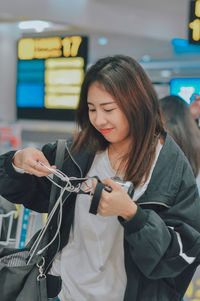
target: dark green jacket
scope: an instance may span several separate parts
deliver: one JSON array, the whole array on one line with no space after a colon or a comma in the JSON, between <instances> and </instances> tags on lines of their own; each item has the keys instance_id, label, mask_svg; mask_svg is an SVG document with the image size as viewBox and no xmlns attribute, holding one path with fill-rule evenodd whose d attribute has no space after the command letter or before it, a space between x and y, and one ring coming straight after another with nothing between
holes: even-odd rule
<instances>
[{"instance_id":1,"label":"dark green jacket","mask_svg":"<svg viewBox=\"0 0 200 301\"><path fill-rule=\"evenodd\" d=\"M124 241L125 263L127 278L127 285L123 301L180 301L185 292L198 264L200 256L200 202L195 179L188 161L171 137L167 135L153 172L150 182L146 191L137 202L138 208L136 215L127 222L119 216L119 222L124 226ZM39 178L29 175L16 173L12 166L13 151L0 156L0 193L11 202L22 203L28 208L41 212L47 212L51 183L45 178ZM68 175L77 177L85 176L90 168L95 155L84 150L77 154L73 154L73 159L68 155L61 170ZM64 196L65 201L63 207L63 217L60 234L61 239L60 250L67 243L71 226L73 222L76 197L75 192ZM49 144L43 147L43 151L50 163L54 164L56 144ZM56 216L51 226L52 236L56 229ZM50 248L56 251L57 245L57 240Z\"/></svg>"}]
</instances>

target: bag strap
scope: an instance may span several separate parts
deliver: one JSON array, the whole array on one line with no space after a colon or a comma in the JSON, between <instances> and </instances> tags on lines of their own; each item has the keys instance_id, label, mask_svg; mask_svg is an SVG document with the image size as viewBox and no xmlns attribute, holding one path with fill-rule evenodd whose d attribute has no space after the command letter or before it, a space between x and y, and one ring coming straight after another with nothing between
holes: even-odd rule
<instances>
[{"instance_id":1,"label":"bag strap","mask_svg":"<svg viewBox=\"0 0 200 301\"><path fill-rule=\"evenodd\" d=\"M29 263L33 257L36 251L38 251L38 247L39 247L41 242L43 241L44 244L48 244L48 243L51 239L52 235L51 237L52 232L50 230L49 225L45 227L40 231L38 236L31 248L30 252L30 256L28 262ZM57 168L61 169L63 164L65 151L65 145L66 141L62 139L59 139L57 142L57 147L56 152L55 163ZM52 184L50 195L48 212L48 216L49 216L54 206L56 199L57 190L57 186L54 184ZM59 181L59 179L55 176L54 175L53 179L57 184ZM42 253L45 248L45 247L40 250ZM50 259L51 261L51 257L50 255ZM53 259L53 254L52 257Z\"/></svg>"},{"instance_id":2,"label":"bag strap","mask_svg":"<svg viewBox=\"0 0 200 301\"><path fill-rule=\"evenodd\" d=\"M55 161L56 168L60 169L61 171L63 164L66 146L66 140L62 139L58 139L57 144L56 154ZM47 250L45 258L45 272L47 272L50 268L53 260L57 252L54 251L54 247L56 243L56 240L52 245L51 244ZM48 211L48 215L50 214L55 204L58 187L54 184L52 184L50 195L49 207ZM52 241L51 240L54 234L52 231L52 229L53 225L50 227L48 227L47 235L48 241ZM60 181L60 179L54 175L53 174L53 179L58 185ZM55 227L55 220L53 220L54 225ZM57 250L58 252L58 247Z\"/></svg>"},{"instance_id":3,"label":"bag strap","mask_svg":"<svg viewBox=\"0 0 200 301\"><path fill-rule=\"evenodd\" d=\"M93 196L91 200L91 204L89 209L89 213L96 215L97 213L98 208L102 192L103 188L104 190L106 185L102 183L98 177L99 176L95 176L93 177L97 179L97 182L95 190Z\"/></svg>"},{"instance_id":4,"label":"bag strap","mask_svg":"<svg viewBox=\"0 0 200 301\"><path fill-rule=\"evenodd\" d=\"M97 213L100 200L102 192L103 189L107 191L107 192L111 192L112 190L110 186L103 184L99 178L97 177L99 176L96 176L92 177L97 179L97 182L95 190L93 196L91 200L91 204L89 209L89 213L96 215Z\"/></svg>"},{"instance_id":5,"label":"bag strap","mask_svg":"<svg viewBox=\"0 0 200 301\"><path fill-rule=\"evenodd\" d=\"M65 151L65 146L66 140L62 139L58 139L57 144L56 154L55 161L56 168L61 169L63 164ZM49 204L48 214L50 213L55 203L56 195L58 189L56 185L54 184L52 184L50 195L50 199ZM54 175L53 176L53 180L58 184L59 184L59 178Z\"/></svg>"}]
</instances>

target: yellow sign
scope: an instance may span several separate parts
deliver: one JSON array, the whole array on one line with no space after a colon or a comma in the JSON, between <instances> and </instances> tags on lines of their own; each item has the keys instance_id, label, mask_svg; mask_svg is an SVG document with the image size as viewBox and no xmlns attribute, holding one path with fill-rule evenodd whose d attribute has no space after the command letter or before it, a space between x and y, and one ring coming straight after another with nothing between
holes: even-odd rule
<instances>
[{"instance_id":1,"label":"yellow sign","mask_svg":"<svg viewBox=\"0 0 200 301\"><path fill-rule=\"evenodd\" d=\"M44 104L46 108L55 108L76 109L78 104L80 91L82 82L84 77L84 59L80 57L73 58L69 57L70 58L59 58L49 59L45 60L45 100Z\"/></svg>"},{"instance_id":2,"label":"yellow sign","mask_svg":"<svg viewBox=\"0 0 200 301\"><path fill-rule=\"evenodd\" d=\"M195 1L193 0L191 1L190 2L190 12L189 29L189 42L195 44L199 44L200 42L200 0Z\"/></svg>"},{"instance_id":3,"label":"yellow sign","mask_svg":"<svg viewBox=\"0 0 200 301\"><path fill-rule=\"evenodd\" d=\"M73 36L69 37L60 38L62 37L37 38L24 38L19 41L18 46L18 58L22 60L41 59L45 59L51 57L63 57L61 56L67 57L71 56L73 57L77 56L82 40L82 37L78 36Z\"/></svg>"},{"instance_id":4,"label":"yellow sign","mask_svg":"<svg viewBox=\"0 0 200 301\"><path fill-rule=\"evenodd\" d=\"M74 35L72 36L66 36L62 37L58 36L51 37L23 38L18 41L18 57L17 80L17 114L18 118L30 119L65 120L74 120L75 112L74 112L78 105L81 86L84 78L84 74L87 63L88 38L84 36Z\"/></svg>"},{"instance_id":5,"label":"yellow sign","mask_svg":"<svg viewBox=\"0 0 200 301\"><path fill-rule=\"evenodd\" d=\"M198 17L200 17L200 0L197 0L195 4L195 15Z\"/></svg>"},{"instance_id":6,"label":"yellow sign","mask_svg":"<svg viewBox=\"0 0 200 301\"><path fill-rule=\"evenodd\" d=\"M198 267L194 276L188 287L188 288L183 299L185 301L200 301L200 271L199 267Z\"/></svg>"}]
</instances>

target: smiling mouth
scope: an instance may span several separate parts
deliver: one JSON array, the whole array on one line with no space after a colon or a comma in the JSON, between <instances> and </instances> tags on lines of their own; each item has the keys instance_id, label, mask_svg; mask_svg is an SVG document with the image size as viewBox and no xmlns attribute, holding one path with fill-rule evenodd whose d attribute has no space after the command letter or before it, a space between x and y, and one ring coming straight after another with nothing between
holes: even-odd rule
<instances>
[{"instance_id":1,"label":"smiling mouth","mask_svg":"<svg viewBox=\"0 0 200 301\"><path fill-rule=\"evenodd\" d=\"M100 130L101 134L105 135L106 134L110 133L112 130L112 128L108 129L104 129Z\"/></svg>"}]
</instances>

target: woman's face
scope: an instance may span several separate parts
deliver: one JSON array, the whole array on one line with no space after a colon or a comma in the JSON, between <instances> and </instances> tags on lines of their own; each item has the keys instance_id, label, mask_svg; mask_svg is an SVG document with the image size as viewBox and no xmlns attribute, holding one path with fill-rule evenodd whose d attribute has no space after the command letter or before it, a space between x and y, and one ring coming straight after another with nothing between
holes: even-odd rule
<instances>
[{"instance_id":1,"label":"woman's face","mask_svg":"<svg viewBox=\"0 0 200 301\"><path fill-rule=\"evenodd\" d=\"M97 82L95 82L88 88L88 96L87 103L88 101L89 118L91 123L96 129L98 131L103 135L105 139L111 143L115 144L127 142L130 140L129 133L129 124L127 119L125 115L118 105L115 100L104 88L104 87Z\"/></svg>"}]
</instances>

